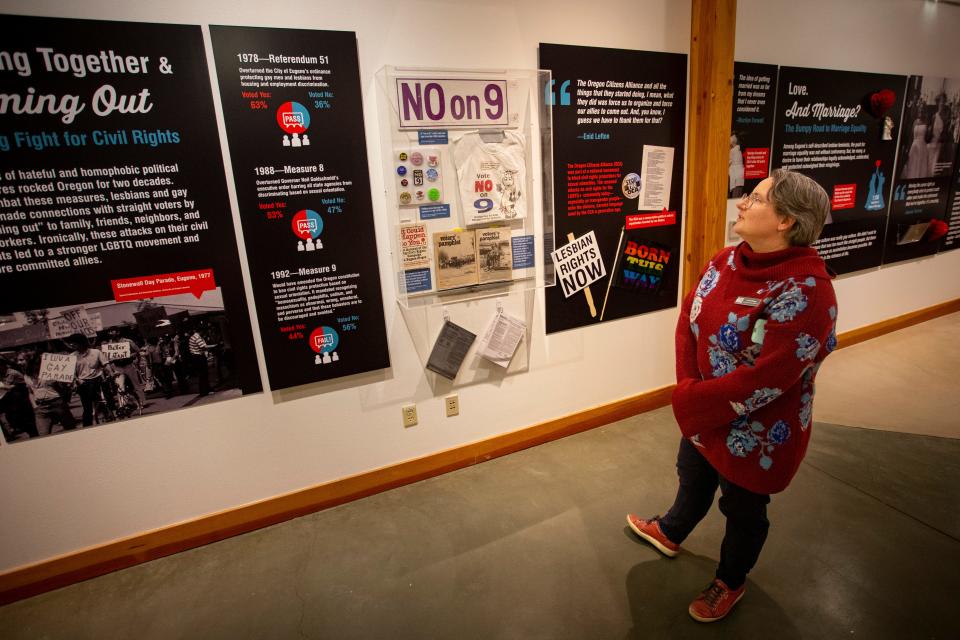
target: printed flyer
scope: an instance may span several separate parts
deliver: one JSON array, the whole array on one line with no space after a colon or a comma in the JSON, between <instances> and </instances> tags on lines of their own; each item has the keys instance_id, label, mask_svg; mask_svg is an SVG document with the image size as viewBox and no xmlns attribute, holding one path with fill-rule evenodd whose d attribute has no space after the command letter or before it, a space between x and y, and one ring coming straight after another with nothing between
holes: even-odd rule
<instances>
[{"instance_id":1,"label":"printed flyer","mask_svg":"<svg viewBox=\"0 0 960 640\"><path fill-rule=\"evenodd\" d=\"M236 189L270 386L279 389L389 367L389 358L382 303L365 142L356 37L352 32L210 26Z\"/></svg>"},{"instance_id":2,"label":"printed flyer","mask_svg":"<svg viewBox=\"0 0 960 640\"><path fill-rule=\"evenodd\" d=\"M0 49L0 88L3 122L0 132L0 286L4 292L0 320L3 435L10 442L143 415L150 415L262 390L228 200L201 28L192 26L4 16L4 39Z\"/></svg>"},{"instance_id":3,"label":"printed flyer","mask_svg":"<svg viewBox=\"0 0 960 640\"><path fill-rule=\"evenodd\" d=\"M943 233L936 230L945 224L948 212L948 204L956 166L957 148L957 124L960 117L960 80L940 77L922 76L911 76L908 81L896 172L894 178L883 260L885 264L935 254L940 247ZM896 131L884 129L884 135L896 136Z\"/></svg>"},{"instance_id":4,"label":"printed flyer","mask_svg":"<svg viewBox=\"0 0 960 640\"><path fill-rule=\"evenodd\" d=\"M678 261L668 262L657 287L611 287L611 278L616 276L614 268L623 250L624 231L643 230L645 239L672 252L679 249L681 238L681 211L685 141L686 55L549 44L540 44L540 67L552 71L552 84L545 88L545 98L552 106L553 126L555 234L557 248L593 232L605 275L585 286L583 267L557 274L557 286L546 289L546 331L550 333L676 306Z\"/></svg>"},{"instance_id":5,"label":"printed flyer","mask_svg":"<svg viewBox=\"0 0 960 640\"><path fill-rule=\"evenodd\" d=\"M903 108L906 80L904 76L790 67L780 67L772 166L798 170L820 183L831 198L831 211L820 239L814 246L830 267L840 274L877 266L881 263L888 208L887 195L892 181L896 151L896 136L890 131L891 123L900 123Z\"/></svg>"}]
</instances>

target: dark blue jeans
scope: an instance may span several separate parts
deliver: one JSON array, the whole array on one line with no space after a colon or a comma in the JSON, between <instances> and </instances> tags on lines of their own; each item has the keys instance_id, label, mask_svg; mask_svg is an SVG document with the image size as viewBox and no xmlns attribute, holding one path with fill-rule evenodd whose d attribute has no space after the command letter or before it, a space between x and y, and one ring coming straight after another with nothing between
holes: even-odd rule
<instances>
[{"instance_id":1,"label":"dark blue jeans","mask_svg":"<svg viewBox=\"0 0 960 640\"><path fill-rule=\"evenodd\" d=\"M768 533L769 522L766 516L766 506L770 501L770 495L754 493L735 484L722 477L692 443L684 438L681 442L677 459L679 486L674 504L660 522L661 530L672 541L681 544L707 513L712 505L717 487L721 489L719 508L726 518L726 529L721 548L720 562L715 575L732 589L737 589L744 583L747 575L756 563Z\"/></svg>"}]
</instances>

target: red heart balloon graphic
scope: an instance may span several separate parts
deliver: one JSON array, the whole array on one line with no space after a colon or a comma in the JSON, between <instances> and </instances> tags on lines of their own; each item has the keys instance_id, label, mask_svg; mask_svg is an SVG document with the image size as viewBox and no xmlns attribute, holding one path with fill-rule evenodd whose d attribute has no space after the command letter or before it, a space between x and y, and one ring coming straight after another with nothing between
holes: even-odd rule
<instances>
[{"instance_id":1,"label":"red heart balloon graphic","mask_svg":"<svg viewBox=\"0 0 960 640\"><path fill-rule=\"evenodd\" d=\"M896 101L896 93L889 89L883 89L870 95L870 110L874 117L879 118L883 117Z\"/></svg>"},{"instance_id":2,"label":"red heart balloon graphic","mask_svg":"<svg viewBox=\"0 0 960 640\"><path fill-rule=\"evenodd\" d=\"M938 219L932 219L925 235L925 239L930 242L937 240L946 235L949 228L945 222Z\"/></svg>"}]
</instances>

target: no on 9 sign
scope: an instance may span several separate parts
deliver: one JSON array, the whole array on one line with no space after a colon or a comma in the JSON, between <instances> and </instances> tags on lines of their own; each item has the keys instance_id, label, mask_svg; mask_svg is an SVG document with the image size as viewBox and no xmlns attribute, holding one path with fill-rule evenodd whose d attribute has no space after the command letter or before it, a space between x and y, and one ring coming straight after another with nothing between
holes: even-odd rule
<instances>
[{"instance_id":1,"label":"no on 9 sign","mask_svg":"<svg viewBox=\"0 0 960 640\"><path fill-rule=\"evenodd\" d=\"M401 128L446 128L487 126L500 127L509 126L509 118L507 84L504 80L454 79L396 78L398 109Z\"/></svg>"}]
</instances>

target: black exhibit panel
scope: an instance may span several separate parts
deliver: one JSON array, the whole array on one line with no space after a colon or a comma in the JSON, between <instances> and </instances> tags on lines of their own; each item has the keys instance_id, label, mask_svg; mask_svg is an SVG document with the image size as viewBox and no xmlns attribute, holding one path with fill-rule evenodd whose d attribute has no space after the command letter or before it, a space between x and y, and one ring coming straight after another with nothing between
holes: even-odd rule
<instances>
[{"instance_id":1,"label":"black exhibit panel","mask_svg":"<svg viewBox=\"0 0 960 640\"><path fill-rule=\"evenodd\" d=\"M905 76L791 67L780 67L772 166L796 170L810 176L824 187L831 199L831 211L820 240L814 245L830 267L840 274L880 265L881 261L896 147L896 138L885 133L890 123L901 122Z\"/></svg>"},{"instance_id":2,"label":"black exhibit panel","mask_svg":"<svg viewBox=\"0 0 960 640\"><path fill-rule=\"evenodd\" d=\"M3 16L3 41L0 50L0 287L3 291L0 324L0 352L23 361L16 366L37 383L62 383L68 406L71 375L89 376L71 353L82 333L91 348L142 365L142 383L168 386L176 367L180 392L186 394L201 376L220 392L229 389L249 393L262 390L242 278L200 26ZM190 352L174 357L174 343L199 329L206 344L200 350L218 370L201 374L185 364ZM152 366L128 349L149 344L165 351ZM186 406L156 401L150 412ZM124 337L111 342L114 329Z\"/></svg>"},{"instance_id":3,"label":"black exhibit panel","mask_svg":"<svg viewBox=\"0 0 960 640\"><path fill-rule=\"evenodd\" d=\"M552 104L556 285L546 289L546 331L552 333L676 306L681 233L686 93L686 55L552 44L539 44L540 68L551 70L552 78L543 98Z\"/></svg>"},{"instance_id":4,"label":"black exhibit panel","mask_svg":"<svg viewBox=\"0 0 960 640\"><path fill-rule=\"evenodd\" d=\"M753 191L759 183L769 175L771 144L775 114L775 106L778 72L776 65L743 62L737 61L734 65L732 121L730 142L728 198L738 198Z\"/></svg>"},{"instance_id":5,"label":"black exhibit panel","mask_svg":"<svg viewBox=\"0 0 960 640\"><path fill-rule=\"evenodd\" d=\"M366 153L356 36L351 32L210 26L237 195L270 387L278 389L389 367L389 362Z\"/></svg>"}]
</instances>

